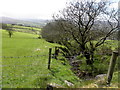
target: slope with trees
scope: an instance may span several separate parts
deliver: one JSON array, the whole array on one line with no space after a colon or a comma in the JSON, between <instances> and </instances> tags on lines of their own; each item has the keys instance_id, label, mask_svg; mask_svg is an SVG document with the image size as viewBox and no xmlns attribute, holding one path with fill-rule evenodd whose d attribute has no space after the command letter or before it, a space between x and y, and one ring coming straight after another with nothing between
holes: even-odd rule
<instances>
[{"instance_id":1,"label":"slope with trees","mask_svg":"<svg viewBox=\"0 0 120 90\"><path fill-rule=\"evenodd\" d=\"M94 56L95 53L98 48L105 43L105 42L112 34L116 32L118 27L119 23L117 16L117 11L113 9L110 10L109 5L110 3L106 1L94 2L92 0L90 1L81 1L77 0L77 1L70 2L70 4L62 11L58 15L54 16L54 22L52 22L46 25L43 29L42 33L42 37L49 41L49 40L53 42L58 43L66 47L66 51L65 49L61 49L65 52L72 56L73 55L83 55L86 59L86 65L90 66L91 67L91 71L93 71L97 68L94 68L95 57Z\"/></svg>"}]
</instances>

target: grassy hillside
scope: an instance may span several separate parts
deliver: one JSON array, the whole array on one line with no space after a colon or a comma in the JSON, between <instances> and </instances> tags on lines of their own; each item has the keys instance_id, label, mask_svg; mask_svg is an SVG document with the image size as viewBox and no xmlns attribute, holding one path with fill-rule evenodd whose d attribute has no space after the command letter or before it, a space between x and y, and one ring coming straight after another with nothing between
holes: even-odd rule
<instances>
[{"instance_id":1,"label":"grassy hillside","mask_svg":"<svg viewBox=\"0 0 120 90\"><path fill-rule=\"evenodd\" d=\"M64 65L60 62L62 61L57 61L53 59L51 65L51 70L50 72L47 68L48 56L48 50L49 48L53 48L56 45L47 42L41 39L36 39L37 36L35 35L23 33L17 32L15 32L14 36L11 38L9 38L6 31L2 30L2 47L3 53L2 51L2 56L11 57L11 56L14 58L3 58L2 63L3 67L2 70L3 76L2 74L3 84L3 88L20 88L24 87L29 88L41 87L39 88L46 87L46 83L56 83L64 87L65 86L64 81L65 80L69 80L75 83L76 83L80 80L70 71L70 67L66 61L66 65ZM26 56L34 56L36 55L41 55L38 57L23 57ZM19 59L18 57L19 55Z\"/></svg>"},{"instance_id":2,"label":"grassy hillside","mask_svg":"<svg viewBox=\"0 0 120 90\"><path fill-rule=\"evenodd\" d=\"M96 80L94 79L90 80L86 80L80 79L76 76L73 73L70 69L71 67L66 60L62 57L59 58L62 60L56 60L52 58L51 65L51 70L49 70L47 69L48 57L48 52L49 48L53 48L58 45L49 43L42 39L37 39L38 35L25 33L19 32L14 32L14 34L12 38L9 38L7 31L3 30L2 31L2 57L3 55L2 62L2 80L3 88L45 88L47 84L51 84L61 88L93 88L106 87L105 84L106 84L105 81ZM118 82L118 76L117 78L118 72L115 72L113 76L112 85L111 87L113 87L117 88ZM70 87L65 83L65 79L66 80L74 84L74 86L70 86ZM52 53L54 53L54 49L52 49Z\"/></svg>"},{"instance_id":3,"label":"grassy hillside","mask_svg":"<svg viewBox=\"0 0 120 90\"><path fill-rule=\"evenodd\" d=\"M15 29L18 28L16 29L21 29L32 30L30 29L41 31L41 29L40 28L30 27L26 26L22 26L14 25L13 28Z\"/></svg>"},{"instance_id":4,"label":"grassy hillside","mask_svg":"<svg viewBox=\"0 0 120 90\"><path fill-rule=\"evenodd\" d=\"M36 27L24 26L16 25L12 25L12 29L13 31L22 32L34 34L40 34L41 32L41 28ZM8 26L10 25L9 23Z\"/></svg>"}]
</instances>

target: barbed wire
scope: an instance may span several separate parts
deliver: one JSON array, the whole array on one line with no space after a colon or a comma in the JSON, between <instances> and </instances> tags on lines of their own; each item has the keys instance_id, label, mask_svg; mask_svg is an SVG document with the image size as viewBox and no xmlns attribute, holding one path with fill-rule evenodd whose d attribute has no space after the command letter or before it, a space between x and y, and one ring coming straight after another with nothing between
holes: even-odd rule
<instances>
[{"instance_id":1,"label":"barbed wire","mask_svg":"<svg viewBox=\"0 0 120 90\"><path fill-rule=\"evenodd\" d=\"M32 56L33 55L29 56L0 56L0 58L25 58L34 57L38 57L47 56L49 55L36 55Z\"/></svg>"},{"instance_id":2,"label":"barbed wire","mask_svg":"<svg viewBox=\"0 0 120 90\"><path fill-rule=\"evenodd\" d=\"M0 58L23 58L36 57L47 56L49 55L33 55L35 56L29 55L31 56L0 56ZM62 55L56 55L52 54L51 56L53 57L58 56L63 56L67 58L72 58L80 55L67 56L66 54L66 56ZM112 55L112 53L106 53L108 54L100 53L98 54L80 54L83 55Z\"/></svg>"},{"instance_id":3,"label":"barbed wire","mask_svg":"<svg viewBox=\"0 0 120 90\"><path fill-rule=\"evenodd\" d=\"M73 58L81 55L68 56L66 55L51 55L54 56L59 56L57 57L61 56L62 57L63 56L67 58ZM82 56L85 55L101 55L99 56L106 55L112 55L112 53L108 53L106 54L100 53L102 54L81 54Z\"/></svg>"},{"instance_id":4,"label":"barbed wire","mask_svg":"<svg viewBox=\"0 0 120 90\"><path fill-rule=\"evenodd\" d=\"M35 65L29 64L31 65L1 65L0 67L10 67L10 66L15 67L19 67L28 66L26 67L31 66L37 66L39 65ZM48 65L47 63L46 65ZM45 64L44 63L44 65L45 65Z\"/></svg>"},{"instance_id":5,"label":"barbed wire","mask_svg":"<svg viewBox=\"0 0 120 90\"><path fill-rule=\"evenodd\" d=\"M27 66L25 67L32 66L39 66L39 64L31 64L27 65L0 65L0 67L11 67L9 66L16 67L22 67ZM48 66L47 62L46 64L41 64L44 66ZM57 64L49 64L52 65L59 65L59 63L55 63Z\"/></svg>"},{"instance_id":6,"label":"barbed wire","mask_svg":"<svg viewBox=\"0 0 120 90\"><path fill-rule=\"evenodd\" d=\"M36 74L38 75L33 75L26 73L22 73L18 75L17 74L13 74L12 76L22 78L20 77L27 77L25 76L30 77L42 76L46 76L51 75L50 73L44 74L38 74L40 75ZM11 76L4 76L4 75L1 77L5 77L10 78ZM28 75L25 75L26 74Z\"/></svg>"},{"instance_id":7,"label":"barbed wire","mask_svg":"<svg viewBox=\"0 0 120 90\"><path fill-rule=\"evenodd\" d=\"M23 65L13 65L9 64L11 65L0 65L0 67L4 67L2 68L7 67L26 67L39 66L41 64L35 64ZM52 66L56 66L60 64L62 65L63 63L63 65L75 63L82 63L83 60L71 60L71 63L67 63L66 61L62 60L60 61L64 61L60 63L56 63L52 64L53 63L49 64ZM42 66L48 67L48 63L44 63L46 64L42 64Z\"/></svg>"}]
</instances>

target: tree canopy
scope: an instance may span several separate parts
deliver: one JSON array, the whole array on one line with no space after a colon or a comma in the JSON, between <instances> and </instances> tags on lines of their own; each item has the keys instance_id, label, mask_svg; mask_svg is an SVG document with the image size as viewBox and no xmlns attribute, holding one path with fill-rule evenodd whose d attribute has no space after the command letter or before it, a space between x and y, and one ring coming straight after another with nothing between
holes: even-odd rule
<instances>
[{"instance_id":1,"label":"tree canopy","mask_svg":"<svg viewBox=\"0 0 120 90\"><path fill-rule=\"evenodd\" d=\"M107 38L115 32L116 32L118 27L119 23L117 15L117 11L113 9L110 9L109 6L110 3L106 1L101 0L100 2L95 2L91 0L90 1L86 0L85 1L81 0L82 1L78 0L76 1L70 2L66 8L58 14L55 16L54 14L54 22L52 22L48 24L44 27L43 32L44 33L46 33L46 35L44 34L43 37L54 42L58 42L60 44L65 46L71 54L68 55L76 55L83 54L86 59L86 64L91 66L91 68L93 68L94 58L94 54L95 50L105 42Z\"/></svg>"}]
</instances>

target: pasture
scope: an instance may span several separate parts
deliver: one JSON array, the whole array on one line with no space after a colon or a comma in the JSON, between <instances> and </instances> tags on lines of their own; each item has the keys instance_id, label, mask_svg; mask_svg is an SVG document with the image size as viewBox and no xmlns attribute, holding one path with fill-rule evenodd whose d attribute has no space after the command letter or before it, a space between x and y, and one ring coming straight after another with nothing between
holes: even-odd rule
<instances>
[{"instance_id":1,"label":"pasture","mask_svg":"<svg viewBox=\"0 0 120 90\"><path fill-rule=\"evenodd\" d=\"M77 81L75 80L79 80L70 70L70 66L68 65L64 66L61 62L62 61L57 61L53 59L51 65L51 70L50 72L47 68L48 58L48 52L49 48L52 48L57 45L56 44L52 44L47 42L42 39L37 39L38 36L36 35L24 33L18 32L14 32L14 34L12 38L9 38L6 31L4 30L2 30L2 57L3 55L2 62L2 87L5 88L42 88L46 87L46 83L57 83L61 85L63 85L64 80L71 80L75 82ZM36 56L36 55L40 55L41 56ZM69 74L69 78L68 76ZM67 62L66 63L67 65Z\"/></svg>"},{"instance_id":2,"label":"pasture","mask_svg":"<svg viewBox=\"0 0 120 90\"><path fill-rule=\"evenodd\" d=\"M38 39L38 37L39 35L27 33L19 32L14 32L14 35L10 39L6 30L2 30L2 87L5 88L46 88L47 84L56 84L60 87L64 88L68 88L69 87L64 81L66 80L74 84L74 88L87 87L90 85L93 85L89 87L91 87L95 86L90 83L93 83L94 85L95 80L83 80L78 78L70 69L71 67L66 59L62 57L60 57L66 61L64 62L60 60L56 60L52 58L51 65L51 70L49 70L47 69L48 63L48 53L49 48L53 48L52 51L53 54L54 52L54 47L59 45L55 44L49 43L42 39ZM111 43L108 47L112 48L112 50L115 50L118 44L117 45L117 41L112 41L112 42L109 40L105 43ZM113 80L112 82L115 87L117 87L117 85L116 85L118 77L116 71L114 77L113 75ZM109 62L110 56L109 56L107 61ZM95 56L99 59L102 57ZM109 44L105 44L106 46Z\"/></svg>"},{"instance_id":3,"label":"pasture","mask_svg":"<svg viewBox=\"0 0 120 90\"><path fill-rule=\"evenodd\" d=\"M34 34L40 34L41 32L41 28L36 27L24 26L17 25L13 25L12 28L13 31L22 32ZM8 25L10 25L9 23Z\"/></svg>"}]
</instances>

